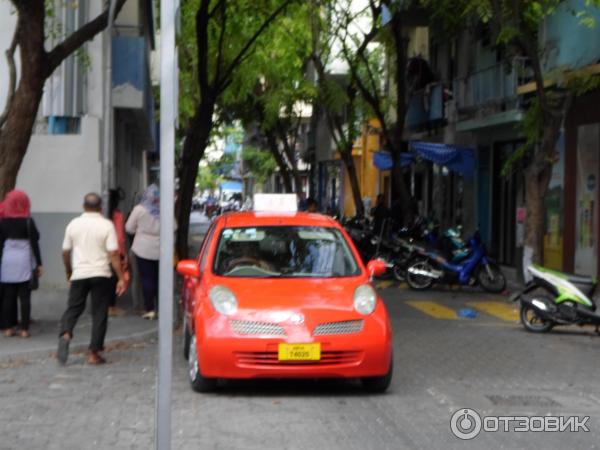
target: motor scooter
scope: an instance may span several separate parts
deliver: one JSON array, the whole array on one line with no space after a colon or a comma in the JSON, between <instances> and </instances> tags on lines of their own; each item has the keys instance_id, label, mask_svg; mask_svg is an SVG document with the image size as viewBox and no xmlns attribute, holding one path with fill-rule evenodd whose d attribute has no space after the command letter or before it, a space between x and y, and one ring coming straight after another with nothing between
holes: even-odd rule
<instances>
[{"instance_id":1,"label":"motor scooter","mask_svg":"<svg viewBox=\"0 0 600 450\"><path fill-rule=\"evenodd\" d=\"M557 325L595 325L596 332L600 334L600 317L593 297L597 284L597 277L568 274L548 269L535 264L526 268L533 278L522 291L514 295L510 300L515 301L520 301L520 320L525 329L532 332L547 332Z\"/></svg>"},{"instance_id":2,"label":"motor scooter","mask_svg":"<svg viewBox=\"0 0 600 450\"><path fill-rule=\"evenodd\" d=\"M475 232L468 242L468 252L458 263L448 259L439 250L415 246L416 254L412 259L406 270L406 281L411 288L417 290L429 289L436 281L450 284L457 283L463 285L472 285L479 284L486 292L499 293L505 290L506 284L506 279L499 266L488 256L484 245L481 241L479 232Z\"/></svg>"}]
</instances>

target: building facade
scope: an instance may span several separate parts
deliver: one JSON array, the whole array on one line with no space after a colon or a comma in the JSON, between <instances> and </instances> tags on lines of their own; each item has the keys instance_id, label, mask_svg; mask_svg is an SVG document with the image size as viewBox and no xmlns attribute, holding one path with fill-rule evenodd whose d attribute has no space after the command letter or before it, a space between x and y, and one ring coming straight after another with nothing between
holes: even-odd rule
<instances>
[{"instance_id":1,"label":"building facade","mask_svg":"<svg viewBox=\"0 0 600 450\"><path fill-rule=\"evenodd\" d=\"M150 0L127 0L116 21L112 36L105 31L86 44L80 53L65 60L46 83L42 102L28 150L18 175L17 188L25 190L31 198L33 214L41 234L41 249L46 270L42 283L57 285L65 283L61 260L61 245L66 224L82 211L82 199L87 192L103 192L103 151L106 97L104 88L109 66L112 66L113 141L109 189L122 188L126 196L119 207L127 214L148 182L148 164L157 150L155 143L154 105L150 76L150 53L154 46L154 3ZM103 11L104 2L86 0L77 2L77 9L64 2L55 3L56 19L64 33L72 32ZM0 47L8 47L16 21L9 2L0 2ZM5 104L1 93L6 92L7 74L3 68L0 72L0 103ZM111 64L107 64L108 45L112 46Z\"/></svg>"}]
</instances>

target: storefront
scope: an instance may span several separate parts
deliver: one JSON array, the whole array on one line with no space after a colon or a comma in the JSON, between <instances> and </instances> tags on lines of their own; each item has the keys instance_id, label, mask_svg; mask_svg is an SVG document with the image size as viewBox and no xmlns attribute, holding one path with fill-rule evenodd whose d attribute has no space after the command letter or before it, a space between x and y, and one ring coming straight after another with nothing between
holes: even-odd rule
<instances>
[{"instance_id":1,"label":"storefront","mask_svg":"<svg viewBox=\"0 0 600 450\"><path fill-rule=\"evenodd\" d=\"M567 117L565 129L566 133L565 172L565 225L563 253L563 266L566 271L589 275L598 275L599 269L598 261L600 249L598 242L600 231L600 224L598 212L598 205L600 200L598 182L600 175L600 111L597 106L600 102L600 91L596 91L575 100Z\"/></svg>"}]
</instances>

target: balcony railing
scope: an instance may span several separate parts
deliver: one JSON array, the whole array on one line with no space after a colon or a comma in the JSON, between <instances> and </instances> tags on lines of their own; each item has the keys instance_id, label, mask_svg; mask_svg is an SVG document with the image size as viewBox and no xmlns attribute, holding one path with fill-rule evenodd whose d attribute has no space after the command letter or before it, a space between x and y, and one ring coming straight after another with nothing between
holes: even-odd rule
<instances>
[{"instance_id":1,"label":"balcony railing","mask_svg":"<svg viewBox=\"0 0 600 450\"><path fill-rule=\"evenodd\" d=\"M434 83L429 85L424 89L413 93L410 98L406 118L406 126L410 129L417 129L427 125L444 119L444 89L442 83Z\"/></svg>"},{"instance_id":2,"label":"balcony railing","mask_svg":"<svg viewBox=\"0 0 600 450\"><path fill-rule=\"evenodd\" d=\"M529 81L531 77L527 64L527 60L523 58L516 58L511 61L504 61L481 70L475 71L466 77L455 79L453 92L456 106L459 111L477 108L494 104L512 104L516 107L518 102L517 87Z\"/></svg>"}]
</instances>

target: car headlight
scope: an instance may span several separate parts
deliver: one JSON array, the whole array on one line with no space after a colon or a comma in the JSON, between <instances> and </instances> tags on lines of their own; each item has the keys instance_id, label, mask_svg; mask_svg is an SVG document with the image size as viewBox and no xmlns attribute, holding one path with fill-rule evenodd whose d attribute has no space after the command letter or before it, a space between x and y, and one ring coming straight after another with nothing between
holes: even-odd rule
<instances>
[{"instance_id":1,"label":"car headlight","mask_svg":"<svg viewBox=\"0 0 600 450\"><path fill-rule=\"evenodd\" d=\"M354 293L354 306L357 311L362 314L367 315L371 314L375 310L377 297L375 290L368 284L364 284L357 287Z\"/></svg>"},{"instance_id":2,"label":"car headlight","mask_svg":"<svg viewBox=\"0 0 600 450\"><path fill-rule=\"evenodd\" d=\"M238 305L237 300L235 296L231 290L224 286L215 286L210 290L209 294L209 298L215 310L222 314L226 315L230 315L234 314L237 310Z\"/></svg>"}]
</instances>

